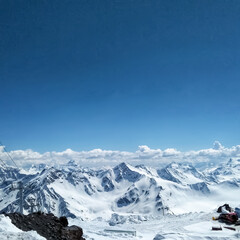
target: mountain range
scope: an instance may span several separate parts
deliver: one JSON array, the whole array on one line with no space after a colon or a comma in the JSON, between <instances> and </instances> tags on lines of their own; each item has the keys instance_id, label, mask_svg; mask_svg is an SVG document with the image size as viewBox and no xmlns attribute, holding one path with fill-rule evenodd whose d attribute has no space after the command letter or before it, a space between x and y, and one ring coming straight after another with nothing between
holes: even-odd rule
<instances>
[{"instance_id":1,"label":"mountain range","mask_svg":"<svg viewBox=\"0 0 240 240\"><path fill-rule=\"evenodd\" d=\"M168 165L163 168L157 169L141 165L133 166L124 162L112 168L92 169L80 166L72 161L65 165L55 167L42 164L34 166L27 170L14 168L9 166L0 166L0 212L10 212L19 211L19 192L17 189L19 182L23 182L23 197L24 201L23 208L24 213L30 213L31 209L48 213L52 213L58 216L64 216L72 218L76 217L86 221L100 217L108 220L115 213L127 214L152 215L177 214L182 212L198 210L203 210L207 207L211 208L230 200L228 194L234 195L233 191L240 191L240 160L231 160L214 168L208 168L202 171L187 163L178 163L174 162ZM208 198L208 206L203 204L205 198Z\"/></svg>"}]
</instances>

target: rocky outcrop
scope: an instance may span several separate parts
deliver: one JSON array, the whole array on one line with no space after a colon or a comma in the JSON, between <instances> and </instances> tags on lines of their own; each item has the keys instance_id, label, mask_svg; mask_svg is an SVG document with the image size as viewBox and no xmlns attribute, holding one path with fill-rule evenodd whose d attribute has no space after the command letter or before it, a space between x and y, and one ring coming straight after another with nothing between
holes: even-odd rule
<instances>
[{"instance_id":1,"label":"rocky outcrop","mask_svg":"<svg viewBox=\"0 0 240 240\"><path fill-rule=\"evenodd\" d=\"M38 213L33 213L28 215L24 215L19 213L8 213L4 216L8 216L11 220L14 225L20 229L24 231L31 231L31 230L35 231L40 235L44 237L48 240L86 240L82 237L83 233L82 228L77 226L68 226L68 221L66 217L62 217L58 218L52 214L47 214L40 212L36 212Z\"/></svg>"}]
</instances>

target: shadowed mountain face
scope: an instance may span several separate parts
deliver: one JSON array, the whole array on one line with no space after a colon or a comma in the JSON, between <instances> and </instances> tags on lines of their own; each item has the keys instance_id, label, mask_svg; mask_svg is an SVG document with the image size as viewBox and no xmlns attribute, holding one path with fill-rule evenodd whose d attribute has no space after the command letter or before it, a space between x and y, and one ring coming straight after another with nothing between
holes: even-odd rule
<instances>
[{"instance_id":1,"label":"shadowed mountain face","mask_svg":"<svg viewBox=\"0 0 240 240\"><path fill-rule=\"evenodd\" d=\"M39 210L46 213L54 213L56 216L77 217L84 219L94 218L96 216L100 216L102 212L108 211L112 213L117 212L152 214L160 214L175 206L176 199L186 200L190 196L206 197L212 194L211 189L218 187L229 187L238 189L240 185L240 165L239 161L230 161L224 165L201 172L189 164L172 163L161 169L153 169L142 165L135 167L125 163L122 163L113 168L99 170L85 169L72 162L68 165L57 168L44 166L36 167L29 172L24 174L14 168L5 167L0 169L0 208L1 212L12 212L19 211L19 193L16 189L20 180L23 184L24 188L23 193L23 208L25 214L30 212Z\"/></svg>"}]
</instances>

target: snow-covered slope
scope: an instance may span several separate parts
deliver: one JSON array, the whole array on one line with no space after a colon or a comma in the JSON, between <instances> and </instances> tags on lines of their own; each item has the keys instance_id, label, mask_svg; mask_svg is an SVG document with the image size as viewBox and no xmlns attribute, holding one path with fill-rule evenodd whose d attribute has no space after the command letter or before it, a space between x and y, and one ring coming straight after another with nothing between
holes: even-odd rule
<instances>
[{"instance_id":1,"label":"snow-covered slope","mask_svg":"<svg viewBox=\"0 0 240 240\"><path fill-rule=\"evenodd\" d=\"M114 216L114 218L118 220L118 224L109 226L108 222L98 219L88 222L83 222L76 219L70 219L70 224L80 225L83 227L86 239L99 240L113 240L111 239L122 240L124 239L129 240L193 240L231 240L240 238L239 228L235 231L224 228L225 224L220 224L211 220L213 213L189 213L189 214L160 216L156 217L136 215L128 215ZM212 227L218 227L222 226L222 231L212 231ZM136 236L132 236L135 232ZM124 233L123 231L129 231Z\"/></svg>"}]
</instances>

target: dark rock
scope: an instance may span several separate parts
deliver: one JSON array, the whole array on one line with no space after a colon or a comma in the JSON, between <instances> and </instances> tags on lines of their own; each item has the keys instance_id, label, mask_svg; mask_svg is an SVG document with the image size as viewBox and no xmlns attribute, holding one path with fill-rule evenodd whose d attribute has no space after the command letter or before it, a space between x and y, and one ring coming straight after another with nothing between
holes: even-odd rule
<instances>
[{"instance_id":1,"label":"dark rock","mask_svg":"<svg viewBox=\"0 0 240 240\"><path fill-rule=\"evenodd\" d=\"M64 239L78 240L83 239L82 237L83 233L82 228L81 228L77 226L68 226L70 227L66 227L62 229L62 235L63 239L66 238Z\"/></svg>"},{"instance_id":2,"label":"dark rock","mask_svg":"<svg viewBox=\"0 0 240 240\"><path fill-rule=\"evenodd\" d=\"M24 215L19 213L6 213L5 216L8 216L11 220L14 225L20 229L24 231L29 231L33 230L35 231L40 235L44 237L48 240L86 240L81 236L83 235L83 231L81 227L75 226L68 226L68 222L67 218L63 216L59 218L50 213L51 214L47 214L40 212L36 212L38 213L33 213L28 215Z\"/></svg>"},{"instance_id":3,"label":"dark rock","mask_svg":"<svg viewBox=\"0 0 240 240\"><path fill-rule=\"evenodd\" d=\"M65 227L69 226L68 225L68 221L66 217L64 216L63 216L59 218L60 223Z\"/></svg>"}]
</instances>

